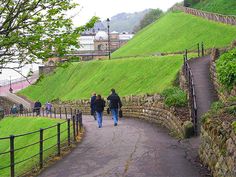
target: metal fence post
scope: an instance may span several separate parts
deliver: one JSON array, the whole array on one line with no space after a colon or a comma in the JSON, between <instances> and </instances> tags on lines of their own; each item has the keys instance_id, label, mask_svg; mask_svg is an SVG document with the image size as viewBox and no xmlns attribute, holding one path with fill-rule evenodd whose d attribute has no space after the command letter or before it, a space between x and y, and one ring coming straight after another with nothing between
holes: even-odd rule
<instances>
[{"instance_id":1,"label":"metal fence post","mask_svg":"<svg viewBox=\"0 0 236 177\"><path fill-rule=\"evenodd\" d=\"M62 124L58 123L57 126L57 142L58 152L58 156L60 156L60 151L61 153L60 148L60 125Z\"/></svg>"},{"instance_id":2,"label":"metal fence post","mask_svg":"<svg viewBox=\"0 0 236 177\"><path fill-rule=\"evenodd\" d=\"M201 46L202 44L202 56L204 56L204 43L202 42Z\"/></svg>"},{"instance_id":3,"label":"metal fence post","mask_svg":"<svg viewBox=\"0 0 236 177\"><path fill-rule=\"evenodd\" d=\"M73 115L72 109L71 107L70 109L71 119Z\"/></svg>"},{"instance_id":4,"label":"metal fence post","mask_svg":"<svg viewBox=\"0 0 236 177\"><path fill-rule=\"evenodd\" d=\"M14 154L14 137L15 139L14 135L11 135L10 138L10 159L11 173L11 177L14 177L15 175L15 169Z\"/></svg>"},{"instance_id":5,"label":"metal fence post","mask_svg":"<svg viewBox=\"0 0 236 177\"><path fill-rule=\"evenodd\" d=\"M54 106L54 118L56 118L56 108Z\"/></svg>"},{"instance_id":6,"label":"metal fence post","mask_svg":"<svg viewBox=\"0 0 236 177\"><path fill-rule=\"evenodd\" d=\"M75 114L72 119L73 123L73 136L75 142L76 140L76 135L75 122Z\"/></svg>"},{"instance_id":7,"label":"metal fence post","mask_svg":"<svg viewBox=\"0 0 236 177\"><path fill-rule=\"evenodd\" d=\"M198 57L200 57L200 44L198 42L197 46L198 52Z\"/></svg>"},{"instance_id":8,"label":"metal fence post","mask_svg":"<svg viewBox=\"0 0 236 177\"><path fill-rule=\"evenodd\" d=\"M65 116L67 120L67 108L65 106Z\"/></svg>"},{"instance_id":9,"label":"metal fence post","mask_svg":"<svg viewBox=\"0 0 236 177\"><path fill-rule=\"evenodd\" d=\"M76 136L80 135L79 134L79 125L78 127L79 123L79 113L77 113L76 116Z\"/></svg>"},{"instance_id":10,"label":"metal fence post","mask_svg":"<svg viewBox=\"0 0 236 177\"><path fill-rule=\"evenodd\" d=\"M42 108L43 116L44 118L44 108Z\"/></svg>"},{"instance_id":11,"label":"metal fence post","mask_svg":"<svg viewBox=\"0 0 236 177\"><path fill-rule=\"evenodd\" d=\"M40 169L44 168L43 167L43 129L40 129L40 145L39 149L40 147L39 155L40 155L39 159Z\"/></svg>"},{"instance_id":12,"label":"metal fence post","mask_svg":"<svg viewBox=\"0 0 236 177\"><path fill-rule=\"evenodd\" d=\"M70 146L70 119L67 119L67 124L68 128L67 126L68 136L68 146Z\"/></svg>"},{"instance_id":13,"label":"metal fence post","mask_svg":"<svg viewBox=\"0 0 236 177\"><path fill-rule=\"evenodd\" d=\"M79 115L79 130L81 133L83 125L82 118L82 112L80 112Z\"/></svg>"}]
</instances>

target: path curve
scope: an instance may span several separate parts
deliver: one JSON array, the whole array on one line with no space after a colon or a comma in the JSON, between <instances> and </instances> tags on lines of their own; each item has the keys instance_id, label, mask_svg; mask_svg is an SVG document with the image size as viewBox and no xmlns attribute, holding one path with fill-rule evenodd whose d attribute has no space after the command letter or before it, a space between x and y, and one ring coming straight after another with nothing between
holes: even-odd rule
<instances>
[{"instance_id":1,"label":"path curve","mask_svg":"<svg viewBox=\"0 0 236 177\"><path fill-rule=\"evenodd\" d=\"M197 177L201 176L198 168L191 163L186 157L186 148L175 139L169 136L167 130L156 125L135 119L122 119L117 127L113 127L113 121L109 118L105 118L103 128L99 129L97 127L97 123L89 116L84 116L83 119L86 130L84 140L67 156L52 166L48 168L39 175L41 177L96 177L115 177L119 176L132 177L180 177Z\"/></svg>"},{"instance_id":2,"label":"path curve","mask_svg":"<svg viewBox=\"0 0 236 177\"><path fill-rule=\"evenodd\" d=\"M211 105L213 102L218 100L216 91L213 83L210 76L210 67L211 57L209 56L204 56L206 57L202 57L195 59L193 59L188 61L191 69L192 69L194 83L195 85L196 95L198 110L197 114L199 122L200 122L200 117L210 109Z\"/></svg>"}]
</instances>

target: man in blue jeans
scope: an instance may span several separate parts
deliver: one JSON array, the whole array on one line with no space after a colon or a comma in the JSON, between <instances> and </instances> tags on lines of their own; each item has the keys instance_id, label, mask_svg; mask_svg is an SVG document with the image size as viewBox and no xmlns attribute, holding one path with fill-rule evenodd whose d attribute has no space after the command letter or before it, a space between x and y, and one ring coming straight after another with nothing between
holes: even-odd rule
<instances>
[{"instance_id":1,"label":"man in blue jeans","mask_svg":"<svg viewBox=\"0 0 236 177\"><path fill-rule=\"evenodd\" d=\"M111 89L111 93L108 97L108 98L106 99L110 101L110 105L109 105L112 115L114 122L114 126L117 126L118 124L118 108L119 110L122 106L122 104L120 98L116 92L115 93L115 89Z\"/></svg>"}]
</instances>

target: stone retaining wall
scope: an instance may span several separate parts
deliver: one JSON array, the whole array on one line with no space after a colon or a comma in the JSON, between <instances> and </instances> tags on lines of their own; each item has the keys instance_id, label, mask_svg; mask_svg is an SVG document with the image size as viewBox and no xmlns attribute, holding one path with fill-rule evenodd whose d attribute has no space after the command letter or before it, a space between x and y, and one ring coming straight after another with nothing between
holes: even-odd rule
<instances>
[{"instance_id":1,"label":"stone retaining wall","mask_svg":"<svg viewBox=\"0 0 236 177\"><path fill-rule=\"evenodd\" d=\"M189 121L191 121L189 117L185 118L181 117L177 117L174 113L174 108L170 109L164 106L161 99L160 95L156 95L150 96L147 95L143 96L131 96L123 98L122 99L123 108L122 106L123 115L124 117L131 118L136 118L163 125L165 127L170 130L171 134L180 138L184 138L184 122ZM63 105L80 109L83 113L84 114L90 114L90 104L89 100L77 100L79 101L70 102L52 103L58 107L59 107ZM107 115L106 111L104 111L104 115ZM63 108L62 111L64 110Z\"/></svg>"},{"instance_id":2,"label":"stone retaining wall","mask_svg":"<svg viewBox=\"0 0 236 177\"><path fill-rule=\"evenodd\" d=\"M231 124L229 122L225 122L218 120L211 120L206 123L202 125L201 136L201 143L199 151L200 158L204 165L207 165L212 172L214 177L235 177L236 175L236 135Z\"/></svg>"},{"instance_id":3,"label":"stone retaining wall","mask_svg":"<svg viewBox=\"0 0 236 177\"><path fill-rule=\"evenodd\" d=\"M232 96L236 96L236 87L234 87L230 93L229 93L225 91L223 93L222 89L223 87L219 82L217 78L216 67L216 61L219 57L220 56L220 52L216 49L214 49L212 50L211 59L210 70L211 78L217 91L218 96L221 101L225 102L227 98Z\"/></svg>"},{"instance_id":4,"label":"stone retaining wall","mask_svg":"<svg viewBox=\"0 0 236 177\"><path fill-rule=\"evenodd\" d=\"M180 6L175 6L171 9L174 10L179 10L189 14L197 16L210 20L226 24L232 25L236 25L236 16L231 16L225 15L214 13L203 11L191 8Z\"/></svg>"}]
</instances>

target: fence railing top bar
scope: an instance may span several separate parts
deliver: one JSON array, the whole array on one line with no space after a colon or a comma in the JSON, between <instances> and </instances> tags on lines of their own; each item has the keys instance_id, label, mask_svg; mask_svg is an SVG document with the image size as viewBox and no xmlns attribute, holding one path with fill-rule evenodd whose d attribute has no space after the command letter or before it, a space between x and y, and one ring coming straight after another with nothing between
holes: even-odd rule
<instances>
[{"instance_id":1,"label":"fence railing top bar","mask_svg":"<svg viewBox=\"0 0 236 177\"><path fill-rule=\"evenodd\" d=\"M37 133L41 130L37 130L35 131L34 131L22 134L14 135L15 139L17 137L20 137L30 135L36 133Z\"/></svg>"},{"instance_id":2,"label":"fence railing top bar","mask_svg":"<svg viewBox=\"0 0 236 177\"><path fill-rule=\"evenodd\" d=\"M214 12L203 11L203 10L191 8L190 7L178 6L173 7L176 8L176 7L179 8L186 9L198 12L202 13L213 14L211 15L216 15L224 17L231 17L236 18L236 15L227 15Z\"/></svg>"}]
</instances>

